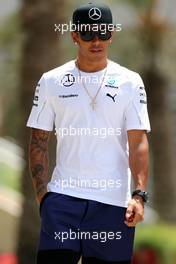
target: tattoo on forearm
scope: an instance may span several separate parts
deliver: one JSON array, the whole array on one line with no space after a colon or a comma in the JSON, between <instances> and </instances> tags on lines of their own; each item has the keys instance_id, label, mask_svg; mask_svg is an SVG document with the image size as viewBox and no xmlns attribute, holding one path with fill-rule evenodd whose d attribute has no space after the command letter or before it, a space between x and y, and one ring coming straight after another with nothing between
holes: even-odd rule
<instances>
[{"instance_id":1,"label":"tattoo on forearm","mask_svg":"<svg viewBox=\"0 0 176 264\"><path fill-rule=\"evenodd\" d=\"M46 182L39 180L38 180L36 184L36 193L37 197L41 197L46 191L47 180Z\"/></svg>"},{"instance_id":2,"label":"tattoo on forearm","mask_svg":"<svg viewBox=\"0 0 176 264\"><path fill-rule=\"evenodd\" d=\"M42 196L46 191L46 186L48 182L48 148L49 132L37 129L32 129L32 133L30 142L29 153L29 160L31 172L32 174L32 178L36 193L38 197L42 197Z\"/></svg>"},{"instance_id":3,"label":"tattoo on forearm","mask_svg":"<svg viewBox=\"0 0 176 264\"><path fill-rule=\"evenodd\" d=\"M36 164L36 166L35 166L33 171L32 172L32 176L35 177L39 174L42 174L44 170L44 166L41 164Z\"/></svg>"}]
</instances>

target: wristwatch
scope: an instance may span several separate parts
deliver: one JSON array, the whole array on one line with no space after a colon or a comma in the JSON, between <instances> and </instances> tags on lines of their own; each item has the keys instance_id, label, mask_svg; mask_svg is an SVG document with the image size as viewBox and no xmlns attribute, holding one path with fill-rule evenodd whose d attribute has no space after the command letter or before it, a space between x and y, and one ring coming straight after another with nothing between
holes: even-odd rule
<instances>
[{"instance_id":1,"label":"wristwatch","mask_svg":"<svg viewBox=\"0 0 176 264\"><path fill-rule=\"evenodd\" d=\"M132 193L132 197L136 195L140 196L143 200L144 203L148 202L148 193L144 191L140 190L134 190Z\"/></svg>"}]
</instances>

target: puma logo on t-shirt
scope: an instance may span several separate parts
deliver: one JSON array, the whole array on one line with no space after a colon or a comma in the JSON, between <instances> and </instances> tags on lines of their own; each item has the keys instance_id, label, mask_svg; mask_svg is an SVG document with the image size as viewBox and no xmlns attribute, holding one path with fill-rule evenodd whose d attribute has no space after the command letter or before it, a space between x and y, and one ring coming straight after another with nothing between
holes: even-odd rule
<instances>
[{"instance_id":1,"label":"puma logo on t-shirt","mask_svg":"<svg viewBox=\"0 0 176 264\"><path fill-rule=\"evenodd\" d=\"M106 96L110 97L113 101L114 103L115 101L115 96L117 95L116 93L113 97L111 94L107 93Z\"/></svg>"}]
</instances>

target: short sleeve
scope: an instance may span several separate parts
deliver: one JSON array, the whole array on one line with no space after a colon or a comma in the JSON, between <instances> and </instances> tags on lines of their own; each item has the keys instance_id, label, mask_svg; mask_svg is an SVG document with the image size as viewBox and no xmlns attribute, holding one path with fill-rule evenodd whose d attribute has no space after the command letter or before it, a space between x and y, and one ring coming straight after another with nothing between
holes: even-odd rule
<instances>
[{"instance_id":1,"label":"short sleeve","mask_svg":"<svg viewBox=\"0 0 176 264\"><path fill-rule=\"evenodd\" d=\"M54 121L55 117L54 110L50 101L49 95L48 95L47 91L46 82L44 76L44 74L37 85L34 96L32 109L28 120L27 122L27 126L32 128L36 128L48 131L52 131L53 129Z\"/></svg>"},{"instance_id":2,"label":"short sleeve","mask_svg":"<svg viewBox=\"0 0 176 264\"><path fill-rule=\"evenodd\" d=\"M141 130L145 130L148 132L152 131L151 130L150 124L147 107L147 97L144 85L142 80L140 76L138 74L138 77L136 81L135 82L134 92L130 101L125 111L125 117L126 129L129 130L137 129Z\"/></svg>"}]
</instances>

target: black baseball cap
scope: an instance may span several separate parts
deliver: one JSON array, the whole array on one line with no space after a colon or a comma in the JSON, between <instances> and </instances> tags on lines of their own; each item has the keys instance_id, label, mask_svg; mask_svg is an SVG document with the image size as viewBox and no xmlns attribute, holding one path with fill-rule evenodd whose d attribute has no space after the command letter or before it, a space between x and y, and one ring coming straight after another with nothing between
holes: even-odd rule
<instances>
[{"instance_id":1,"label":"black baseball cap","mask_svg":"<svg viewBox=\"0 0 176 264\"><path fill-rule=\"evenodd\" d=\"M72 21L74 25L87 24L112 24L113 22L112 13L109 7L103 4L88 3L88 4L78 7L73 13Z\"/></svg>"}]
</instances>

